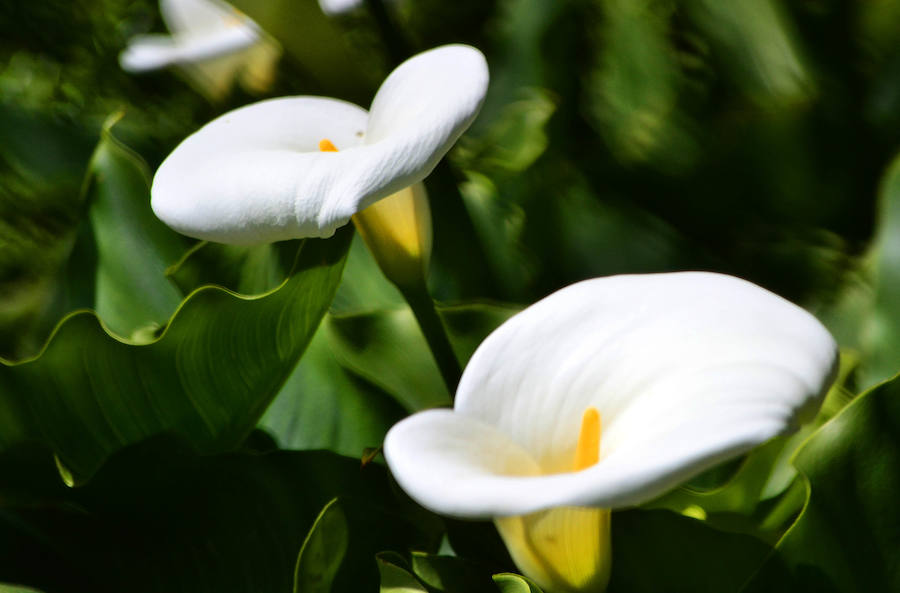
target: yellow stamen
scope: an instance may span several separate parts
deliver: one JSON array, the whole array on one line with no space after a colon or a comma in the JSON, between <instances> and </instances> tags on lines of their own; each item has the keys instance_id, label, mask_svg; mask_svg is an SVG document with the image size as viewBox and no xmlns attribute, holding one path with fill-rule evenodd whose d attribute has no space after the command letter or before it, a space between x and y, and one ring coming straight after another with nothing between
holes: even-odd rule
<instances>
[{"instance_id":1,"label":"yellow stamen","mask_svg":"<svg viewBox=\"0 0 900 593\"><path fill-rule=\"evenodd\" d=\"M527 515L498 518L494 522L516 565L546 591L561 593L603 593L610 578L611 553L610 511L606 509L579 507L555 507Z\"/></svg>"},{"instance_id":2,"label":"yellow stamen","mask_svg":"<svg viewBox=\"0 0 900 593\"><path fill-rule=\"evenodd\" d=\"M424 186L419 182L378 201L352 216L355 226L387 277L396 284L415 282L423 277L431 247L431 218ZM326 137L319 141L318 147L321 152L338 152L337 147Z\"/></svg>"},{"instance_id":3,"label":"yellow stamen","mask_svg":"<svg viewBox=\"0 0 900 593\"><path fill-rule=\"evenodd\" d=\"M595 465L599 459L599 452L601 432L601 419L600 414L597 409L591 406L584 410L581 427L576 447L574 466L574 471L579 471Z\"/></svg>"}]
</instances>

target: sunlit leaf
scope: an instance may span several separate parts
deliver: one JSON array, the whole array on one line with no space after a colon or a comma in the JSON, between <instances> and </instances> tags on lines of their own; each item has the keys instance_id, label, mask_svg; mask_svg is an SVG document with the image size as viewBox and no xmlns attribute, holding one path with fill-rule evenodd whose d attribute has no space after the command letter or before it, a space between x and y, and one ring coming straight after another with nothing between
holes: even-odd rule
<instances>
[{"instance_id":1,"label":"sunlit leaf","mask_svg":"<svg viewBox=\"0 0 900 593\"><path fill-rule=\"evenodd\" d=\"M63 464L79 479L91 475L113 451L157 433L172 431L182 434L201 452L209 453L231 449L244 439L280 388L313 335L339 281L350 232L341 232L331 240L308 240L299 251L293 273L278 289L257 297L242 297L213 286L197 290L184 302L159 337L144 346L124 343L107 334L92 313L76 313L62 321L41 355L32 360L0 366L0 449L28 439L45 443L57 453Z\"/></svg>"},{"instance_id":2,"label":"sunlit leaf","mask_svg":"<svg viewBox=\"0 0 900 593\"><path fill-rule=\"evenodd\" d=\"M381 580L380 593L427 593L427 589L411 574L407 571L399 566L390 562L383 557L379 556L378 561L379 570L381 575Z\"/></svg>"},{"instance_id":3,"label":"sunlit leaf","mask_svg":"<svg viewBox=\"0 0 900 593\"><path fill-rule=\"evenodd\" d=\"M376 385L395 398L405 409L412 411L449 404L449 395L423 336L411 311L407 307L366 314L328 317L324 325L331 348L341 365ZM495 328L515 312L514 308L480 304L443 307L438 310L446 325L457 356L460 361L467 361L479 343Z\"/></svg>"},{"instance_id":4,"label":"sunlit leaf","mask_svg":"<svg viewBox=\"0 0 900 593\"><path fill-rule=\"evenodd\" d=\"M753 450L742 458L722 465L696 478L643 507L648 508L665 508L709 522L713 527L750 533L772 543L778 539L805 503L805 497L797 495L800 488L796 469L791 461L798 448L821 426L841 411L852 399L844 386L852 367L843 359L841 369L816 418L791 435L775 438ZM726 479L716 480L721 475Z\"/></svg>"},{"instance_id":5,"label":"sunlit leaf","mask_svg":"<svg viewBox=\"0 0 900 593\"><path fill-rule=\"evenodd\" d=\"M321 325L298 364L259 423L274 436L283 449L326 449L353 457L361 457L366 447L379 447L388 429L406 414L396 401L372 384L347 370L339 364L329 344L325 327Z\"/></svg>"},{"instance_id":6,"label":"sunlit leaf","mask_svg":"<svg viewBox=\"0 0 900 593\"><path fill-rule=\"evenodd\" d=\"M815 433L797 453L794 463L808 482L806 505L801 515L777 546L777 551L747 588L747 593L790 591L839 591L848 593L898 590L900 586L900 568L895 560L900 556L900 541L897 537L900 517L897 501L900 496L900 379L895 378L858 397L837 416Z\"/></svg>"},{"instance_id":7,"label":"sunlit leaf","mask_svg":"<svg viewBox=\"0 0 900 593\"><path fill-rule=\"evenodd\" d=\"M542 590L535 584L521 575L509 573L503 573L494 575L493 579L501 593L542 593Z\"/></svg>"},{"instance_id":8,"label":"sunlit leaf","mask_svg":"<svg viewBox=\"0 0 900 593\"><path fill-rule=\"evenodd\" d=\"M182 299L182 294L164 275L165 269L180 257L187 245L186 239L165 226L153 213L150 207L150 176L143 161L114 138L111 129L120 115L111 117L104 126L100 142L91 160L86 181L86 190L96 254L94 309L107 327L119 336L130 337L139 327L164 325Z\"/></svg>"},{"instance_id":9,"label":"sunlit leaf","mask_svg":"<svg viewBox=\"0 0 900 593\"><path fill-rule=\"evenodd\" d=\"M246 247L204 242L199 243L166 270L166 273L185 294L205 285L217 285L242 294L256 294L270 291L282 283L291 270L300 241L295 240Z\"/></svg>"}]
</instances>

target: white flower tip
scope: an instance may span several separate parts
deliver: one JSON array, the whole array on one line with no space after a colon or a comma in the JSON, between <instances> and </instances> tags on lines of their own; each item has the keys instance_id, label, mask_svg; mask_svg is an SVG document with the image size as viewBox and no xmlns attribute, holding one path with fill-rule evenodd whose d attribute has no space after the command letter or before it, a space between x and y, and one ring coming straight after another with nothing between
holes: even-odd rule
<instances>
[{"instance_id":1,"label":"white flower tip","mask_svg":"<svg viewBox=\"0 0 900 593\"><path fill-rule=\"evenodd\" d=\"M120 66L125 70L133 73L144 72L162 68L172 64L174 55L174 44L171 37L160 35L143 35L134 37L120 54L119 59Z\"/></svg>"},{"instance_id":2,"label":"white flower tip","mask_svg":"<svg viewBox=\"0 0 900 593\"><path fill-rule=\"evenodd\" d=\"M362 0L319 0L319 6L323 13L330 16L341 14L348 12L358 7L362 2Z\"/></svg>"}]
</instances>

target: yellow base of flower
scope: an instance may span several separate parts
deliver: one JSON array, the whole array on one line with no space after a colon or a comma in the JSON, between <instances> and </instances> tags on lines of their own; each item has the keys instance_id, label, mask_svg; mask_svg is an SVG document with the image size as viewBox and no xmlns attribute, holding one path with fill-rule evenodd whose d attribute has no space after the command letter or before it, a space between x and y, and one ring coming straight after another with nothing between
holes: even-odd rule
<instances>
[{"instance_id":1,"label":"yellow base of flower","mask_svg":"<svg viewBox=\"0 0 900 593\"><path fill-rule=\"evenodd\" d=\"M513 560L523 573L532 579L548 593L603 593L609 581L611 564L610 513L608 509L574 507L559 507L521 516L508 517L495 519L495 524L509 551Z\"/></svg>"}]
</instances>

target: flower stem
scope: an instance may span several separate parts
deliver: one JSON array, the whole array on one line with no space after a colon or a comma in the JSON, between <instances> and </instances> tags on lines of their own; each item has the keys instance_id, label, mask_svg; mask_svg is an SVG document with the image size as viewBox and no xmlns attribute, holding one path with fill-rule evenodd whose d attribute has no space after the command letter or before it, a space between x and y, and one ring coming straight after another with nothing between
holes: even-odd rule
<instances>
[{"instance_id":1,"label":"flower stem","mask_svg":"<svg viewBox=\"0 0 900 593\"><path fill-rule=\"evenodd\" d=\"M461 368L452 347L445 327L436 310L434 303L423 281L397 286L410 306L428 344L452 399L454 395L461 376Z\"/></svg>"}]
</instances>

